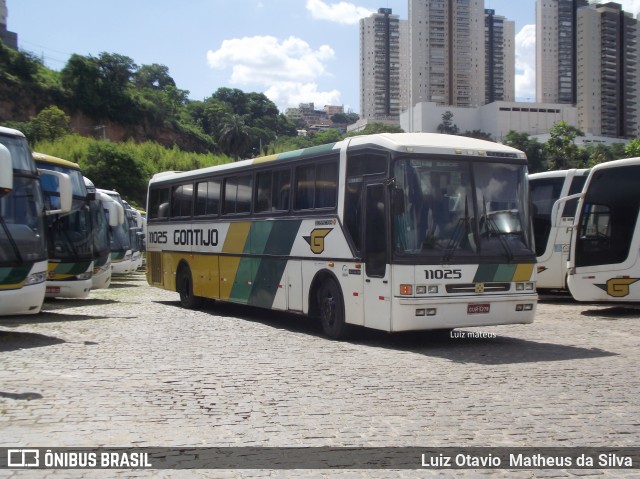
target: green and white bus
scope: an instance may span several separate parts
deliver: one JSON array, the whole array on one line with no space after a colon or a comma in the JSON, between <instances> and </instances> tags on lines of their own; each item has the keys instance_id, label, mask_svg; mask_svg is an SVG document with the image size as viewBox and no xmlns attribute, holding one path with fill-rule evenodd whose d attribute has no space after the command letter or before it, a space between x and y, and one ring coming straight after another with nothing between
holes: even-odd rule
<instances>
[{"instance_id":1,"label":"green and white bus","mask_svg":"<svg viewBox=\"0 0 640 479\"><path fill-rule=\"evenodd\" d=\"M581 301L640 302L640 158L631 158L598 164L591 170L578 204L578 213L573 233L569 263L568 287L574 299Z\"/></svg>"},{"instance_id":2,"label":"green and white bus","mask_svg":"<svg viewBox=\"0 0 640 479\"><path fill-rule=\"evenodd\" d=\"M111 256L112 274L117 275L128 274L134 272L136 268L132 260L133 252L131 241L131 224L127 215L124 203L119 193L113 190L97 189L97 192L107 195L115 201L123 210L124 220L117 225L111 227L111 244L110 242Z\"/></svg>"},{"instance_id":3,"label":"green and white bus","mask_svg":"<svg viewBox=\"0 0 640 479\"><path fill-rule=\"evenodd\" d=\"M537 173L529 175L529 184L532 201L532 214L536 253L537 257L537 290L548 289L558 289L565 290L567 286L567 264L574 220L578 201L577 197L567 202L557 202L561 198L580 193L584 187L589 171L588 169L570 169Z\"/></svg>"},{"instance_id":4,"label":"green and white bus","mask_svg":"<svg viewBox=\"0 0 640 479\"><path fill-rule=\"evenodd\" d=\"M62 213L69 210L71 201L71 190L69 178L62 174L45 172L39 173L24 135L16 130L0 127L0 315L36 314L40 311L44 300L48 268L47 255L44 200L40 185L40 177L46 177L52 182L57 182L61 193L56 210L50 210L51 213Z\"/></svg>"},{"instance_id":5,"label":"green and white bus","mask_svg":"<svg viewBox=\"0 0 640 479\"><path fill-rule=\"evenodd\" d=\"M78 165L72 162L46 154L34 152L33 155L39 170L59 172L67 175L71 178L73 200L71 211L64 214L47 215L47 233L48 257L49 258L46 297L85 298L89 295L92 283L93 265L93 233L88 194L82 173ZM59 187L43 177L41 183L46 203L56 201L59 191Z\"/></svg>"},{"instance_id":6,"label":"green and white bus","mask_svg":"<svg viewBox=\"0 0 640 479\"><path fill-rule=\"evenodd\" d=\"M118 226L124 222L124 212L121 206L109 196L103 193L97 192L95 186L92 181L85 177L84 181L90 198L89 205L91 216L93 243L93 254L94 262L91 289L102 289L110 287L112 274L111 267L111 233L110 228Z\"/></svg>"},{"instance_id":7,"label":"green and white bus","mask_svg":"<svg viewBox=\"0 0 640 479\"><path fill-rule=\"evenodd\" d=\"M355 325L387 331L428 330L532 322L537 304L535 258L529 201L526 157L521 151L496 143L457 136L415 133L356 136L336 143L182 173L170 172L156 174L149 183L147 210L147 279L151 285L178 292L183 307L197 307L202 297L300 313L320 318L325 334L332 338L346 338Z\"/></svg>"}]
</instances>

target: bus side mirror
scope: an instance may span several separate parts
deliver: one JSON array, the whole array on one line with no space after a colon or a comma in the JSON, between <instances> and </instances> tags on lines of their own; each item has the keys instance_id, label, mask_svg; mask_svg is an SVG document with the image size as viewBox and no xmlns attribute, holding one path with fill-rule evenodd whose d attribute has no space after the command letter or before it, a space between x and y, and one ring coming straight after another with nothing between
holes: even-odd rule
<instances>
[{"instance_id":1,"label":"bus side mirror","mask_svg":"<svg viewBox=\"0 0 640 479\"><path fill-rule=\"evenodd\" d=\"M116 227L124 222L124 212L122 207L117 203L112 201L105 204L104 208L107 212L109 220L109 227Z\"/></svg>"},{"instance_id":2,"label":"bus side mirror","mask_svg":"<svg viewBox=\"0 0 640 479\"><path fill-rule=\"evenodd\" d=\"M394 187L391 191L391 198L392 214L395 216L401 215L405 213L405 197L403 189Z\"/></svg>"},{"instance_id":3,"label":"bus side mirror","mask_svg":"<svg viewBox=\"0 0 640 479\"><path fill-rule=\"evenodd\" d=\"M41 176L41 182L43 179L48 183L56 185L55 191L59 194L59 200L58 209L52 209L46 210L46 215L61 214L70 212L72 208L72 184L70 176L64 173L50 170L38 169Z\"/></svg>"},{"instance_id":4,"label":"bus side mirror","mask_svg":"<svg viewBox=\"0 0 640 479\"><path fill-rule=\"evenodd\" d=\"M9 193L13 188L13 168L11 155L8 149L4 145L0 144L0 196L3 196Z\"/></svg>"},{"instance_id":5,"label":"bus side mirror","mask_svg":"<svg viewBox=\"0 0 640 479\"><path fill-rule=\"evenodd\" d=\"M577 193L572 195L560 198L553 203L551 214L551 226L556 227L560 226L560 221L559 212L563 210L566 203L574 199L581 197L581 193ZM577 221L577 212L580 210L576 210L576 214L575 218Z\"/></svg>"}]
</instances>

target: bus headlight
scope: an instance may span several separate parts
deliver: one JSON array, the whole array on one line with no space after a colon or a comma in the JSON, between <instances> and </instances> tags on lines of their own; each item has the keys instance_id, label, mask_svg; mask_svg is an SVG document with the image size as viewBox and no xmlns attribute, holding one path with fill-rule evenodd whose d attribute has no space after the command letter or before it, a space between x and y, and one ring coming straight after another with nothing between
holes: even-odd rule
<instances>
[{"instance_id":1,"label":"bus headlight","mask_svg":"<svg viewBox=\"0 0 640 479\"><path fill-rule=\"evenodd\" d=\"M83 273L76 275L76 278L79 280L84 280L91 279L92 275L92 272L90 271Z\"/></svg>"},{"instance_id":2,"label":"bus headlight","mask_svg":"<svg viewBox=\"0 0 640 479\"><path fill-rule=\"evenodd\" d=\"M42 283L46 281L48 273L46 271L44 272L34 273L28 276L25 281L25 285L32 285Z\"/></svg>"}]
</instances>

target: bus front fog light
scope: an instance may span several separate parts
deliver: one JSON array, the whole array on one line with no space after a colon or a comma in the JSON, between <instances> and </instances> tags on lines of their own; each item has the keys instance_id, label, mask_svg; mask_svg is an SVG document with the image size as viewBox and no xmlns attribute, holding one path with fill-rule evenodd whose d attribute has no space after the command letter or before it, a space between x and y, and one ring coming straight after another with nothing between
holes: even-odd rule
<instances>
[{"instance_id":1,"label":"bus front fog light","mask_svg":"<svg viewBox=\"0 0 640 479\"><path fill-rule=\"evenodd\" d=\"M524 306L524 311L532 311L533 309L533 304L526 304L522 305Z\"/></svg>"},{"instance_id":2,"label":"bus front fog light","mask_svg":"<svg viewBox=\"0 0 640 479\"><path fill-rule=\"evenodd\" d=\"M437 313L437 309L435 308L428 308L426 311L427 316L435 316Z\"/></svg>"},{"instance_id":3,"label":"bus front fog light","mask_svg":"<svg viewBox=\"0 0 640 479\"><path fill-rule=\"evenodd\" d=\"M431 285L429 286L428 287L428 293L431 294L437 294L439 290L437 285Z\"/></svg>"},{"instance_id":4,"label":"bus front fog light","mask_svg":"<svg viewBox=\"0 0 640 479\"><path fill-rule=\"evenodd\" d=\"M516 291L524 291L525 287L524 283L516 283Z\"/></svg>"},{"instance_id":5,"label":"bus front fog light","mask_svg":"<svg viewBox=\"0 0 640 479\"><path fill-rule=\"evenodd\" d=\"M533 291L535 288L535 286L533 282L529 282L525 284L525 290L529 291Z\"/></svg>"},{"instance_id":6,"label":"bus front fog light","mask_svg":"<svg viewBox=\"0 0 640 479\"><path fill-rule=\"evenodd\" d=\"M517 310L515 311L523 311L524 309L524 305L522 304L517 304L515 309Z\"/></svg>"},{"instance_id":7,"label":"bus front fog light","mask_svg":"<svg viewBox=\"0 0 640 479\"><path fill-rule=\"evenodd\" d=\"M416 316L425 316L426 314L426 310L424 309L416 309Z\"/></svg>"},{"instance_id":8,"label":"bus front fog light","mask_svg":"<svg viewBox=\"0 0 640 479\"><path fill-rule=\"evenodd\" d=\"M426 286L422 285L420 286L416 286L416 294L426 294L427 289Z\"/></svg>"}]
</instances>

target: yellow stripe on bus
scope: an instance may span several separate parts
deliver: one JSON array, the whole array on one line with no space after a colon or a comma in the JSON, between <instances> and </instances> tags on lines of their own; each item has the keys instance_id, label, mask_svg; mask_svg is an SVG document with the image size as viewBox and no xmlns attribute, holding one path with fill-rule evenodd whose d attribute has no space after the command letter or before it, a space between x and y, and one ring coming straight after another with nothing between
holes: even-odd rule
<instances>
[{"instance_id":1,"label":"yellow stripe on bus","mask_svg":"<svg viewBox=\"0 0 640 479\"><path fill-rule=\"evenodd\" d=\"M251 222L240 222L236 223L231 223L222 249L223 253L243 253L249 232L251 227Z\"/></svg>"},{"instance_id":2,"label":"yellow stripe on bus","mask_svg":"<svg viewBox=\"0 0 640 479\"><path fill-rule=\"evenodd\" d=\"M514 273L512 281L517 282L530 281L532 276L534 264L518 264Z\"/></svg>"}]
</instances>

